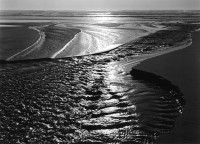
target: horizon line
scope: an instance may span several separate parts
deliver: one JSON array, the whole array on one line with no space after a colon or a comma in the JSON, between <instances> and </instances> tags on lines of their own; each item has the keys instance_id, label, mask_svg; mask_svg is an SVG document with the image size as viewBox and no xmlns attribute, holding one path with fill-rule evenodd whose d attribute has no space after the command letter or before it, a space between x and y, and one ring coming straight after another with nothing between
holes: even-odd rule
<instances>
[{"instance_id":1,"label":"horizon line","mask_svg":"<svg viewBox=\"0 0 200 144\"><path fill-rule=\"evenodd\" d=\"M63 10L65 9L61 10L56 9L42 10L43 9L39 10L41 9L32 10L24 9L20 10L16 9L0 9L0 11L200 11L200 9L179 9L181 10L177 9L160 9L152 10L142 9L138 10L140 9L136 10Z\"/></svg>"}]
</instances>

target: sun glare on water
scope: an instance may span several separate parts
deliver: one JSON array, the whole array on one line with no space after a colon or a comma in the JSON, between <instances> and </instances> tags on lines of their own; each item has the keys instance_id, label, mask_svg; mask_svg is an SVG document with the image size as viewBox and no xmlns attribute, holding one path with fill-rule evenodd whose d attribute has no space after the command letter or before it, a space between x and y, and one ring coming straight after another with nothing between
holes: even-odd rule
<instances>
[{"instance_id":1,"label":"sun glare on water","mask_svg":"<svg viewBox=\"0 0 200 144\"><path fill-rule=\"evenodd\" d=\"M98 13L92 14L93 17L95 21L97 21L99 23L104 23L113 22L114 20L114 18L110 12L107 12L103 13Z\"/></svg>"},{"instance_id":2,"label":"sun glare on water","mask_svg":"<svg viewBox=\"0 0 200 144\"><path fill-rule=\"evenodd\" d=\"M113 18L112 17L104 16L102 17L97 17L96 19L101 23L105 23L113 21Z\"/></svg>"}]
</instances>

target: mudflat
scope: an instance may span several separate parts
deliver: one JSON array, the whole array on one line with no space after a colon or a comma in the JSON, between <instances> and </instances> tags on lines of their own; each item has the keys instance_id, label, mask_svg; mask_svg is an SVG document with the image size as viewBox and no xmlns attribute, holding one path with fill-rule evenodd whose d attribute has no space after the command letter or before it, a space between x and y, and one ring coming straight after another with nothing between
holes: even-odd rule
<instances>
[{"instance_id":1,"label":"mudflat","mask_svg":"<svg viewBox=\"0 0 200 144\"><path fill-rule=\"evenodd\" d=\"M39 37L39 33L36 31L25 26L20 26L16 27L0 27L0 47L1 45L0 52L0 59L5 59L23 50L29 46L36 42Z\"/></svg>"},{"instance_id":2,"label":"mudflat","mask_svg":"<svg viewBox=\"0 0 200 144\"><path fill-rule=\"evenodd\" d=\"M168 134L161 136L157 141L157 143L162 144L169 144L173 143L180 144L191 143L196 144L200 142L199 133L200 135L200 108L199 104L200 100L199 96L200 92L200 74L199 76L200 70L199 66L200 64L200 51L199 47L200 43L199 41L200 37L200 32L195 32L192 35L193 44L187 48L181 50L166 54L161 56L146 60L136 67L138 69L154 73L159 75L169 80L174 84L178 86L182 92L186 101L186 104L182 116L178 118L174 130Z\"/></svg>"}]
</instances>

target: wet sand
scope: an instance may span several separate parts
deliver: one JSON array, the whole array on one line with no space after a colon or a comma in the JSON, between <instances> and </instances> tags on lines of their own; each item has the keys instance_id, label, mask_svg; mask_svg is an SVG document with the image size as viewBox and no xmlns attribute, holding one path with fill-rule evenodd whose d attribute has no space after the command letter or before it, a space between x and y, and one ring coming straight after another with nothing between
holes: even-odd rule
<instances>
[{"instance_id":1,"label":"wet sand","mask_svg":"<svg viewBox=\"0 0 200 144\"><path fill-rule=\"evenodd\" d=\"M0 47L1 45L0 54L0 59L6 59L17 53L21 52L22 51L31 45L33 45L40 37L38 31L29 28L24 26L10 27L10 24L9 27L0 27Z\"/></svg>"},{"instance_id":2,"label":"wet sand","mask_svg":"<svg viewBox=\"0 0 200 144\"><path fill-rule=\"evenodd\" d=\"M83 25L77 24L70 27L74 28L78 28L81 29L81 32L77 34L75 38L68 44L66 48L62 50L63 51L56 55L56 57L54 56L51 58L60 58L65 57L80 56L94 54L105 52L116 48L128 42L139 38L147 35L151 32L155 32L162 29L161 25L156 27L157 28L146 27L142 25L141 26L140 28L136 27L137 26L133 27L136 29L132 29L130 28L134 26L132 25L125 25L123 28L119 27L114 27L110 28L102 26L96 25L89 25L87 24ZM58 24L58 26L66 28L69 27L65 24Z\"/></svg>"},{"instance_id":3,"label":"wet sand","mask_svg":"<svg viewBox=\"0 0 200 144\"><path fill-rule=\"evenodd\" d=\"M87 55L100 53L112 50L128 42L139 38L155 32L162 29L162 26L158 25L157 24L154 28L145 26L144 24L139 25L139 27L135 24L125 24L119 25L122 27L114 27L110 28L102 26L87 24L83 25L78 23L78 24L72 26L68 26L66 22L61 24L53 25L42 25L39 27L35 27L33 26L27 30L32 30L40 36L37 40L33 39L35 43L27 43L31 40L24 38L28 34L19 33L18 29L21 28L15 28L19 34L21 38L20 39L13 35L13 31L5 31L10 34L6 37L1 38L0 45L1 43L5 46L3 53L6 53L8 55L1 55L5 57L0 57L0 59L9 61L29 59L50 58L61 58L66 57ZM30 26L29 23L25 24L21 23L20 25L24 27ZM30 45L20 46L24 43ZM5 41L9 38L9 42L5 43ZM30 31L30 35L33 35L34 33ZM131 28L134 27L134 29Z\"/></svg>"},{"instance_id":4,"label":"wet sand","mask_svg":"<svg viewBox=\"0 0 200 144\"><path fill-rule=\"evenodd\" d=\"M71 41L77 33L81 32L80 31L79 29L65 28L60 27L55 25L48 25L50 26L45 26L37 28L39 33L40 33L40 38L35 44L31 45L25 49L17 53L6 59L7 60L18 60L31 59L48 58L52 57L52 58L56 57L56 55L62 52L64 46L65 49L65 45ZM10 37L12 38L12 34ZM32 30L34 28L33 26ZM26 40L27 39L23 40L26 41Z\"/></svg>"},{"instance_id":5,"label":"wet sand","mask_svg":"<svg viewBox=\"0 0 200 144\"><path fill-rule=\"evenodd\" d=\"M178 86L184 95L184 99L186 100L186 104L183 113L183 115L178 118L175 126L173 130L168 134L162 136L155 142L158 144L196 144L200 143L200 137L199 139L200 131L200 104L199 106L200 98L199 99L200 91L200 66L199 68L200 62L200 51L199 47L200 43L199 38L200 40L200 32L195 32L192 34L193 44L187 48L177 51L160 56L147 60L146 60L134 68L142 70L149 72L159 75L172 82L173 84Z\"/></svg>"}]
</instances>

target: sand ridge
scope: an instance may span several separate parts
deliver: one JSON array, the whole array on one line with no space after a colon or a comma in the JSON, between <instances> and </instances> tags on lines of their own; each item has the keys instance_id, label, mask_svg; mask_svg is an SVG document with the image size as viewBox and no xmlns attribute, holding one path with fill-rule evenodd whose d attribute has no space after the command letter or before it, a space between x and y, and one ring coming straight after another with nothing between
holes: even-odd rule
<instances>
[{"instance_id":1,"label":"sand ridge","mask_svg":"<svg viewBox=\"0 0 200 144\"><path fill-rule=\"evenodd\" d=\"M141 26L140 28L138 27L133 28L133 25L127 25L126 24L124 28L119 27L115 28L111 27L109 28L104 26L94 25L88 25L84 24L86 25L75 25L75 27L81 29L81 32L77 34L75 38L70 42L63 47L62 50L53 55L52 58L58 58L76 56L80 56L94 54L109 51L118 47L128 42L155 32L162 29L164 27L160 26L153 28L144 26L144 27ZM68 27L68 26L64 24L60 24L64 27Z\"/></svg>"}]
</instances>

